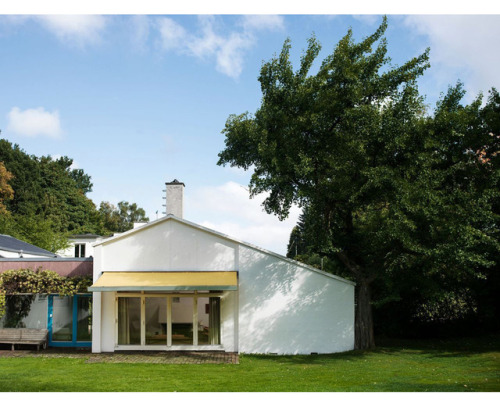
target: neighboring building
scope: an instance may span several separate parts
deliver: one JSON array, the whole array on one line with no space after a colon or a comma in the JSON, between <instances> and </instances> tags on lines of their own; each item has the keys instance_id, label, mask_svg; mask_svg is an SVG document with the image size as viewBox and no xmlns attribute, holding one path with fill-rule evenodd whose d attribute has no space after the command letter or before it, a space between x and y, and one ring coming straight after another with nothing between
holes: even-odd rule
<instances>
[{"instance_id":1,"label":"neighboring building","mask_svg":"<svg viewBox=\"0 0 500 407\"><path fill-rule=\"evenodd\" d=\"M91 293L80 293L74 296L61 297L53 294L40 294L34 295L28 315L19 322L18 326L22 327L49 330L48 341L49 346L80 347L91 347ZM63 258L46 250L7 235L0 235L0 274L7 270L30 269L34 271L38 269L56 271L60 276L71 277L92 277L93 263L91 258ZM7 315L0 319L0 328L5 327Z\"/></svg>"},{"instance_id":2,"label":"neighboring building","mask_svg":"<svg viewBox=\"0 0 500 407\"><path fill-rule=\"evenodd\" d=\"M167 184L167 216L119 235L94 243L94 285L88 290L93 292L93 323L92 351L97 353L121 350L218 350L230 352L289 354L329 353L351 350L354 346L354 283L182 219L184 184L176 181Z\"/></svg>"},{"instance_id":3,"label":"neighboring building","mask_svg":"<svg viewBox=\"0 0 500 407\"><path fill-rule=\"evenodd\" d=\"M87 258L93 256L93 243L102 239L102 236L94 234L78 234L70 236L69 241L69 246L65 249L58 251L57 254L62 257Z\"/></svg>"},{"instance_id":4,"label":"neighboring building","mask_svg":"<svg viewBox=\"0 0 500 407\"><path fill-rule=\"evenodd\" d=\"M80 293L74 296L62 296L51 294L39 294L35 295L28 315L19 322L18 327L45 329L49 329L48 345L54 347L91 347L91 332L92 328L91 319L92 296L88 293ZM0 258L0 273L9 270L27 269L36 270L49 270L57 272L60 276L75 277L92 277L93 263L91 258L49 258L39 257L37 258ZM0 329L6 326L6 315L0 321Z\"/></svg>"},{"instance_id":5,"label":"neighboring building","mask_svg":"<svg viewBox=\"0 0 500 407\"><path fill-rule=\"evenodd\" d=\"M0 258L41 258L39 257L52 258L57 257L57 255L44 249L40 248L36 246L20 240L8 235L0 234Z\"/></svg>"}]
</instances>

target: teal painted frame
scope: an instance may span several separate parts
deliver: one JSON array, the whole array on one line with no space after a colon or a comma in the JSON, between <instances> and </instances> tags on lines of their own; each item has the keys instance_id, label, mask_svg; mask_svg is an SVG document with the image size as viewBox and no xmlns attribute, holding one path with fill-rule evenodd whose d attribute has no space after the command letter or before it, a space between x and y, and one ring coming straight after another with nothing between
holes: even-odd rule
<instances>
[{"instance_id":1,"label":"teal painted frame","mask_svg":"<svg viewBox=\"0 0 500 407\"><path fill-rule=\"evenodd\" d=\"M47 329L49 330L48 337L48 346L53 347L91 347L92 342L85 341L77 341L77 332L78 320L77 322L78 314L78 297L88 297L92 298L92 294L77 294L73 296L72 315L73 319L72 328L72 341L52 341L52 326L53 304L53 298L60 295L49 294L48 299Z\"/></svg>"}]
</instances>

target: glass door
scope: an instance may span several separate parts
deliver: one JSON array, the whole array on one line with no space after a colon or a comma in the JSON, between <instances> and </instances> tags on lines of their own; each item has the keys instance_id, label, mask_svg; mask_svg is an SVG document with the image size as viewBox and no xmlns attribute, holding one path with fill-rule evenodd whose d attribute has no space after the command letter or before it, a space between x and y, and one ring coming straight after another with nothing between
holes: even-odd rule
<instances>
[{"instance_id":1,"label":"glass door","mask_svg":"<svg viewBox=\"0 0 500 407\"><path fill-rule=\"evenodd\" d=\"M91 347L91 323L92 325L91 315L92 303L90 295L82 294L84 295L66 296L50 295L48 299L48 316L49 346L58 347Z\"/></svg>"},{"instance_id":2,"label":"glass door","mask_svg":"<svg viewBox=\"0 0 500 407\"><path fill-rule=\"evenodd\" d=\"M50 324L52 333L51 338L53 342L73 342L73 297L66 297L52 296L52 304L48 304L52 306L52 310L48 312L52 320Z\"/></svg>"}]
</instances>

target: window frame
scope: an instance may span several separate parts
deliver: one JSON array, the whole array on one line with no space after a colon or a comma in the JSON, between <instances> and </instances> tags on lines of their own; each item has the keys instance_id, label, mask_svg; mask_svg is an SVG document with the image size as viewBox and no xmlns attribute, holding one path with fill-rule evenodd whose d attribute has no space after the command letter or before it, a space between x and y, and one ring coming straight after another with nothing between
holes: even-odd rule
<instances>
[{"instance_id":1,"label":"window frame","mask_svg":"<svg viewBox=\"0 0 500 407\"><path fill-rule=\"evenodd\" d=\"M86 252L86 244L84 243L75 243L74 248L75 259L76 258L85 258Z\"/></svg>"}]
</instances>

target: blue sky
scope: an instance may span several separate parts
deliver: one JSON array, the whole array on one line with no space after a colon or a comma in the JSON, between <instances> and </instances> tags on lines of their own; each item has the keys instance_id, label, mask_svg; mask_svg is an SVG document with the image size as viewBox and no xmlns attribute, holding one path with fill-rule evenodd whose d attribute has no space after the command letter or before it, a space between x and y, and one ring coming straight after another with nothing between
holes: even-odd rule
<instances>
[{"instance_id":1,"label":"blue sky","mask_svg":"<svg viewBox=\"0 0 500 407\"><path fill-rule=\"evenodd\" d=\"M221 133L229 114L256 111L261 95L257 79L262 62L279 52L287 36L292 40L292 54L297 64L308 39L314 32L323 47L319 61L325 57L350 27L358 40L372 33L382 21L379 15L336 16L328 15L77 15L3 15L0 19L0 61L2 69L0 80L0 121L1 137L18 144L28 153L38 155L69 156L92 177L94 188L90 196L98 206L101 201L116 203L121 200L133 202L144 208L152 221L163 211L164 182L177 178L185 183L185 218L192 221L271 250L284 254L290 232L301 210L294 208L288 221L280 222L274 216L263 213L261 208L262 196L249 201L247 189L250 174L240 170L216 166L218 154L224 147L224 137ZM459 80L464 81L470 100L480 91L486 93L493 86L500 88L498 69L500 65L500 16L434 15L389 15L388 42L390 55L394 64L400 64L431 46L431 67L418 85L432 107L442 91Z\"/></svg>"}]
</instances>

